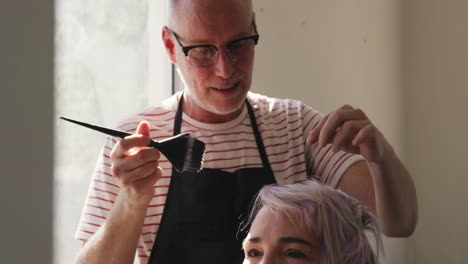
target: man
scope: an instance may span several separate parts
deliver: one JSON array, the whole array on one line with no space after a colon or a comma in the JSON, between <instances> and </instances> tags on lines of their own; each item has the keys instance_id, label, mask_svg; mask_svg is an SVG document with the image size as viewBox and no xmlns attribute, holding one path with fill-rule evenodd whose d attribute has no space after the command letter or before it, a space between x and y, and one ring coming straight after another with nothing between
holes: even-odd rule
<instances>
[{"instance_id":1,"label":"man","mask_svg":"<svg viewBox=\"0 0 468 264\"><path fill-rule=\"evenodd\" d=\"M168 99L159 107L149 109L122 122L119 128L139 134L119 141L109 138L103 150L90 191L77 235L85 244L78 257L78 263L132 263L136 253L141 263L241 263L243 258L240 248L245 232L238 232L239 222L243 218L255 193L264 185L276 182L282 184L305 180L311 175L352 195L375 212L381 222L384 234L396 237L409 236L414 230L417 219L417 205L414 185L408 172L384 137L373 125L361 110L346 105L325 116L298 101L274 99L249 92L252 78L255 47L258 37L251 0L172 0L170 4L170 24L162 30L162 38L170 60L176 65L185 85L184 91ZM188 132L207 144L204 169L198 173L179 173L172 169L171 164L155 149L145 147L151 138L160 140L181 132Z\"/></svg>"}]
</instances>

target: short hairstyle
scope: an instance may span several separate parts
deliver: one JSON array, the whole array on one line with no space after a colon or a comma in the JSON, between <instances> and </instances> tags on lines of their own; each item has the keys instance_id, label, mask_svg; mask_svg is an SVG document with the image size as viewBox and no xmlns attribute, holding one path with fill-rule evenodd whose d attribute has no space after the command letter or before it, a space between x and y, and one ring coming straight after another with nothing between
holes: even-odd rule
<instances>
[{"instance_id":1,"label":"short hairstyle","mask_svg":"<svg viewBox=\"0 0 468 264\"><path fill-rule=\"evenodd\" d=\"M332 264L377 264L379 252L383 248L379 226L375 216L355 199L341 191L312 180L308 180L299 183L284 185L267 185L262 188L256 198L250 215L244 227L249 226L262 207L270 209L275 213L285 215L294 226L304 226L316 235L321 245L321 263ZM375 238L377 247L377 255L372 249L365 231L370 231Z\"/></svg>"},{"instance_id":2,"label":"short hairstyle","mask_svg":"<svg viewBox=\"0 0 468 264\"><path fill-rule=\"evenodd\" d=\"M169 27L173 28L176 24L176 20L181 18L185 18L195 15L192 9L197 4L202 6L207 7L211 5L209 1L205 0L198 0L198 2L193 0L167 0L168 23ZM249 11L249 13L253 13L253 5L252 0L214 0L217 2L221 2L221 4L226 3L236 3L246 10L243 11ZM192 11L192 12L184 12L183 11L181 15L181 10L188 11Z\"/></svg>"}]
</instances>

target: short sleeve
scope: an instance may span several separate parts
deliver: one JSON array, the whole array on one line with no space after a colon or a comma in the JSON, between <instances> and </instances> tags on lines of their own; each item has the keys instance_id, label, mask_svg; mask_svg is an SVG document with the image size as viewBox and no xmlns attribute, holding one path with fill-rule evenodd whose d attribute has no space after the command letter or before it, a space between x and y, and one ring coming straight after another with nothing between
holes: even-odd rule
<instances>
[{"instance_id":1,"label":"short sleeve","mask_svg":"<svg viewBox=\"0 0 468 264\"><path fill-rule=\"evenodd\" d=\"M95 169L88 191L85 204L83 209L78 227L75 234L75 237L80 240L85 241L89 240L99 227L103 225L109 214L111 209L114 204L118 194L119 188L111 171L111 167L110 154L114 145L117 141L111 137L107 137L99 155Z\"/></svg>"},{"instance_id":2,"label":"short sleeve","mask_svg":"<svg viewBox=\"0 0 468 264\"><path fill-rule=\"evenodd\" d=\"M340 180L349 167L356 162L365 159L360 155L352 154L341 151L335 152L332 151L332 145L327 145L321 148L319 148L317 143L310 145L306 143L305 151L307 166L307 173L312 177L319 178L322 182L335 188L337 188ZM316 127L320 121L325 115L306 105L302 105L302 118L304 142L305 142L312 129Z\"/></svg>"}]
</instances>

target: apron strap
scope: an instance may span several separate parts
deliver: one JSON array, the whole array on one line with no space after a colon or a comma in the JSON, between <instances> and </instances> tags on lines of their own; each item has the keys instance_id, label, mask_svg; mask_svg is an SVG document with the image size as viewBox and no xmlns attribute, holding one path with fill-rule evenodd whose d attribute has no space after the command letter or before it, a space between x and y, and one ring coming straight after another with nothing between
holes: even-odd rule
<instances>
[{"instance_id":1,"label":"apron strap","mask_svg":"<svg viewBox=\"0 0 468 264\"><path fill-rule=\"evenodd\" d=\"M173 136L175 136L181 133L182 114L183 113L182 109L183 99L183 91L179 100L178 105L176 112L174 123L174 127Z\"/></svg>"},{"instance_id":2,"label":"apron strap","mask_svg":"<svg viewBox=\"0 0 468 264\"><path fill-rule=\"evenodd\" d=\"M170 185L168 189L167 198L165 202L163 213L160 224L158 232L162 233L162 227L166 225L168 208L171 208L173 201L177 206L176 202L168 198L173 196L172 193L174 190L174 183L180 175L175 169L172 165L172 171ZM181 129L182 115L182 111L183 93L182 93L176 112L174 123L174 127L173 136L180 134ZM160 240L161 240L162 234L159 235L157 235L152 247L151 253L148 260L148 264L157 263L155 251L156 253L158 245Z\"/></svg>"},{"instance_id":3,"label":"apron strap","mask_svg":"<svg viewBox=\"0 0 468 264\"><path fill-rule=\"evenodd\" d=\"M250 103L246 97L245 102L248 112L253 130L253 131L257 145L257 148L259 152L262 162L264 168L270 176L274 178L274 175L267 155L265 149L261 135L258 129L254 112L252 107Z\"/></svg>"}]
</instances>

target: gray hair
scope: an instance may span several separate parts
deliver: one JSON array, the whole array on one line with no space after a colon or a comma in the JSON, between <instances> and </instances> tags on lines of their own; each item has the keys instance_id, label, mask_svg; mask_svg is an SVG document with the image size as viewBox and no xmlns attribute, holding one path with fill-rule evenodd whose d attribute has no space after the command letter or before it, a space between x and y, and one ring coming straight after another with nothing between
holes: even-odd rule
<instances>
[{"instance_id":1,"label":"gray hair","mask_svg":"<svg viewBox=\"0 0 468 264\"><path fill-rule=\"evenodd\" d=\"M321 262L328 264L374 264L378 263L379 250L383 251L380 230L376 217L356 200L343 192L324 185L316 181L309 180L298 183L285 185L267 185L261 189L255 201L248 220L244 227L250 225L261 208L265 207L276 213L285 215L294 226L306 227L316 235L321 245ZM375 239L377 248L377 255L373 250L366 235L366 231L372 233Z\"/></svg>"}]
</instances>

